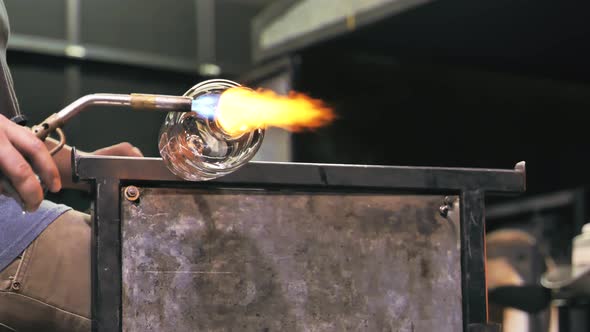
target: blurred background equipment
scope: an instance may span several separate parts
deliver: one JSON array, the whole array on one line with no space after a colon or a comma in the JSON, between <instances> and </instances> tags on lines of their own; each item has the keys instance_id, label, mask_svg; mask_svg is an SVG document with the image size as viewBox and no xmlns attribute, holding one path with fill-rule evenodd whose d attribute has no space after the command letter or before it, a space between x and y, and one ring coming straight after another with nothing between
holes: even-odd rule
<instances>
[{"instance_id":1,"label":"blurred background equipment","mask_svg":"<svg viewBox=\"0 0 590 332\"><path fill-rule=\"evenodd\" d=\"M487 280L489 292L490 310L490 320L502 324L504 331L549 331L551 319L551 312L549 306L549 294L538 285L541 273L547 270L547 262L533 236L526 232L518 229L504 228L487 234L486 241L487 267Z\"/></svg>"},{"instance_id":2,"label":"blurred background equipment","mask_svg":"<svg viewBox=\"0 0 590 332\"><path fill-rule=\"evenodd\" d=\"M562 265L543 274L541 280L541 284L547 289L551 291L552 304L559 312L559 332L580 332L590 330L590 257L589 253L590 245L590 222L583 226L581 234L575 236L572 240L571 263L566 265Z\"/></svg>"}]
</instances>

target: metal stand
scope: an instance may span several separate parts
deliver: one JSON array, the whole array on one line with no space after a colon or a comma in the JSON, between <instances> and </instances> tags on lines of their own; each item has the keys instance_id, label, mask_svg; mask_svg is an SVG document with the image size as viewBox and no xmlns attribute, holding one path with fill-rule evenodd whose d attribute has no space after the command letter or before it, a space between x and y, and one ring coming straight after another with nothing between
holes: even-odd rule
<instances>
[{"instance_id":1,"label":"metal stand","mask_svg":"<svg viewBox=\"0 0 590 332\"><path fill-rule=\"evenodd\" d=\"M249 163L236 172L211 182L199 183L181 181L170 172L160 158L127 158L87 156L78 155L73 151L73 167L76 180L91 183L94 189L93 241L92 246L92 302L93 332L122 331L121 309L122 305L121 219L120 205L121 185L138 183L153 186L180 186L184 188L206 188L225 187L274 190L287 188L310 191L319 190L334 192L342 191L353 192L364 192L460 195L461 221L460 228L462 304L463 330L471 332L482 331L498 331L498 327L487 323L487 294L485 274L485 235L484 196L489 193L513 193L525 191L525 163L518 164L514 170L471 169L463 168L399 167L306 164L284 163Z\"/></svg>"}]
</instances>

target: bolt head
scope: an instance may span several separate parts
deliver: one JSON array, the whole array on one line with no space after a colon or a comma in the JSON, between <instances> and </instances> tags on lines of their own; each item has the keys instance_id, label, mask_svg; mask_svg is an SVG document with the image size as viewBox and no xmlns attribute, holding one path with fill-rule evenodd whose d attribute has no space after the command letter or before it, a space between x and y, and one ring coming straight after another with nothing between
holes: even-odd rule
<instances>
[{"instance_id":1,"label":"bolt head","mask_svg":"<svg viewBox=\"0 0 590 332\"><path fill-rule=\"evenodd\" d=\"M448 214L449 209L448 205L443 205L439 207L439 212L442 217L446 217Z\"/></svg>"},{"instance_id":2,"label":"bolt head","mask_svg":"<svg viewBox=\"0 0 590 332\"><path fill-rule=\"evenodd\" d=\"M140 192L138 188L134 186L129 186L125 189L124 194L126 199L130 201L134 201L138 199L140 195Z\"/></svg>"}]
</instances>

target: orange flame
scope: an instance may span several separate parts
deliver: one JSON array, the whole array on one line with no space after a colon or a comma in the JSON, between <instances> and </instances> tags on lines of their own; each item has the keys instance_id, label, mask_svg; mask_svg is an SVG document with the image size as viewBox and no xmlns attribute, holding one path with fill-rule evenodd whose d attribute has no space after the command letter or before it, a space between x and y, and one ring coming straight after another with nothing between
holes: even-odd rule
<instances>
[{"instance_id":1,"label":"orange flame","mask_svg":"<svg viewBox=\"0 0 590 332\"><path fill-rule=\"evenodd\" d=\"M255 91L244 88L239 87L226 90L221 95L217 109L217 121L224 130L230 134L237 134L253 130L257 128L276 127L291 131L298 131L314 129L328 124L334 120L335 116L331 108L327 107L321 100L314 99L301 93L291 92L286 96L279 95L270 90L262 89Z\"/></svg>"}]
</instances>

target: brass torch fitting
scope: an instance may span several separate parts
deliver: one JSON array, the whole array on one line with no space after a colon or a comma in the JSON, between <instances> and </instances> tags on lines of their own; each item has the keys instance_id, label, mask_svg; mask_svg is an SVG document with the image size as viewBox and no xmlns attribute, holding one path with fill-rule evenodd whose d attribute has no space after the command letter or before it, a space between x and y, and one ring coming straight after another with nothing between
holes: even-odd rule
<instances>
[{"instance_id":1,"label":"brass torch fitting","mask_svg":"<svg viewBox=\"0 0 590 332\"><path fill-rule=\"evenodd\" d=\"M165 111L174 111L187 112L191 111L192 103L192 98L183 96L152 95L150 94L131 94L130 106L135 109L142 109L146 110L149 109L153 110L155 109Z\"/></svg>"},{"instance_id":2,"label":"brass torch fitting","mask_svg":"<svg viewBox=\"0 0 590 332\"><path fill-rule=\"evenodd\" d=\"M63 122L60 117L59 118L55 112L39 124L32 127L32 131L39 139L44 140L50 135L50 133L63 126Z\"/></svg>"},{"instance_id":3,"label":"brass torch fitting","mask_svg":"<svg viewBox=\"0 0 590 332\"><path fill-rule=\"evenodd\" d=\"M54 131L58 134L59 138L59 143L49 151L51 155L53 155L60 151L66 142L66 138L64 133L61 128L63 126L64 122L62 118L58 116L58 114L54 113L46 119L40 124L36 125L31 128L32 132L40 139L43 141Z\"/></svg>"}]
</instances>

